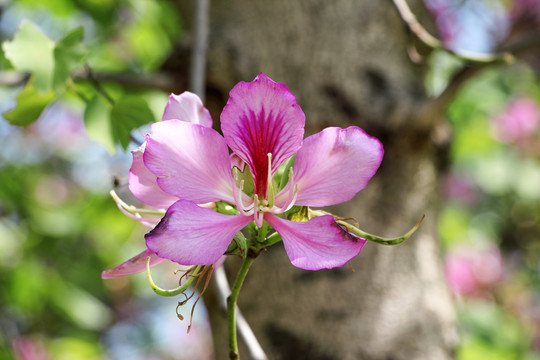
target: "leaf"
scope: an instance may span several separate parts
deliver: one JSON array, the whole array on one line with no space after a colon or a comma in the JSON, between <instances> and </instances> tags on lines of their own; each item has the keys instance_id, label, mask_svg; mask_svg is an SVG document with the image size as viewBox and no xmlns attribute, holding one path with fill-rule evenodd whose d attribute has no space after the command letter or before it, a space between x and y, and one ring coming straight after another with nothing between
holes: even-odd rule
<instances>
[{"instance_id":1,"label":"leaf","mask_svg":"<svg viewBox=\"0 0 540 360\"><path fill-rule=\"evenodd\" d=\"M110 107L106 101L99 95L95 95L88 104L84 114L84 119L85 127L89 137L97 141L107 149L111 155L115 153L116 149L112 134L110 118Z\"/></svg>"},{"instance_id":2,"label":"leaf","mask_svg":"<svg viewBox=\"0 0 540 360\"><path fill-rule=\"evenodd\" d=\"M53 83L54 89L58 94L64 91L66 82L73 70L79 65L86 55L86 50L82 43L84 36L84 31L83 27L79 27L72 30L57 43L54 52L54 66Z\"/></svg>"},{"instance_id":3,"label":"leaf","mask_svg":"<svg viewBox=\"0 0 540 360\"><path fill-rule=\"evenodd\" d=\"M114 141L120 143L125 150L130 142L130 135L132 130L148 123L156 121L155 120L154 116L145 100L139 97L123 97L113 107L111 114L111 119L112 133Z\"/></svg>"},{"instance_id":4,"label":"leaf","mask_svg":"<svg viewBox=\"0 0 540 360\"><path fill-rule=\"evenodd\" d=\"M33 76L28 82L21 92L17 95L16 99L17 103L14 109L8 111L3 114L3 117L14 125L23 126L29 125L38 119L40 115L47 105L54 100L55 96L54 92L52 90L44 94L39 94L33 85L34 81Z\"/></svg>"},{"instance_id":5,"label":"leaf","mask_svg":"<svg viewBox=\"0 0 540 360\"><path fill-rule=\"evenodd\" d=\"M35 79L33 85L38 93L45 94L51 89L54 69L54 58L53 56L54 42L48 38L34 25L27 21L23 21L12 41L3 43L3 49L5 53L5 57L10 60L15 69L21 71L27 71L32 73Z\"/></svg>"}]
</instances>

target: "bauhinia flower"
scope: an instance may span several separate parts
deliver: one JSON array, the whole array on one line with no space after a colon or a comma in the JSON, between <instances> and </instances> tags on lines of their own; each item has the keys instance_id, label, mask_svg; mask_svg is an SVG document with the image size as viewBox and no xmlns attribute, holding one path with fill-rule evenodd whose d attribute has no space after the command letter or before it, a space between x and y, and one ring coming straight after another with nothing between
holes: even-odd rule
<instances>
[{"instance_id":1,"label":"bauhinia flower","mask_svg":"<svg viewBox=\"0 0 540 360\"><path fill-rule=\"evenodd\" d=\"M305 117L294 96L284 84L275 82L261 73L250 83L240 82L231 90L229 100L221 115L222 136L210 127L211 120L207 110L200 106L194 110L199 121L192 121L193 113L189 114L178 102L170 101L165 111L164 121L153 124L144 146L134 156L134 162L130 174L130 190L144 203L167 210L160 222L145 237L149 253L156 254L157 259L168 259L183 265L208 265L216 263L227 250L235 235L253 221L258 228L269 225L281 235L287 254L293 265L303 269L314 270L343 266L360 252L366 240L347 231L330 215L313 217L307 221L291 221L280 216L295 206L323 207L348 201L367 185L382 161L383 149L380 142L355 126L344 129L333 127L324 130L303 140ZM240 214L226 216L200 204L223 202L234 205Z\"/></svg>"}]
</instances>

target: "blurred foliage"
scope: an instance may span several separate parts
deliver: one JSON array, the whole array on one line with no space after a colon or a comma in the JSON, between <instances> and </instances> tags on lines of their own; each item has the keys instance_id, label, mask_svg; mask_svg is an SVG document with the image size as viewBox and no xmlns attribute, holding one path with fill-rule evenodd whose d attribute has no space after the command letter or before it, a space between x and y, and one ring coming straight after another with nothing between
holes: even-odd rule
<instances>
[{"instance_id":1,"label":"blurred foliage","mask_svg":"<svg viewBox=\"0 0 540 360\"><path fill-rule=\"evenodd\" d=\"M102 270L117 264L142 250L144 229L136 222L121 215L108 193L114 176L119 176L120 192L124 192L130 156L125 150L131 148L132 130L159 119L168 94L157 91L138 90L110 82L97 83L90 72L111 71L137 76L158 70L182 34L177 11L169 1L137 0L61 0L47 1L19 0L0 3L0 71L4 74L23 74L17 82L0 87L0 111L4 120L0 120L0 139L4 145L0 157L0 310L0 359L87 359L103 358L116 352L114 336L125 337L127 331L138 334L135 330L111 330L111 325L129 319L135 326L139 307L131 299L130 294L142 288L150 295L143 276L104 282L100 277ZM136 343L135 359L151 354L161 354L159 349L149 350L156 338L141 335ZM163 360L173 357L162 351ZM89 140L87 134L101 144Z\"/></svg>"},{"instance_id":2,"label":"blurred foliage","mask_svg":"<svg viewBox=\"0 0 540 360\"><path fill-rule=\"evenodd\" d=\"M449 167L441 182L441 188L445 201L439 219L439 235L446 253L447 279L457 299L461 342L456 356L460 360L495 359L540 359L540 284L538 280L540 265L540 134L538 126L540 111L540 83L534 67L519 61L511 65L492 66L482 71L466 83L448 107L447 118L452 127L452 138ZM431 76L442 77L431 84L445 83L460 67L459 63L446 59L440 66L440 73L434 72ZM508 131L519 127L522 120L531 122L531 130L524 131L508 141ZM517 109L515 104L532 103L533 109ZM501 130L500 121L508 121L511 127ZM431 93L436 94L438 89L433 85Z\"/></svg>"}]
</instances>

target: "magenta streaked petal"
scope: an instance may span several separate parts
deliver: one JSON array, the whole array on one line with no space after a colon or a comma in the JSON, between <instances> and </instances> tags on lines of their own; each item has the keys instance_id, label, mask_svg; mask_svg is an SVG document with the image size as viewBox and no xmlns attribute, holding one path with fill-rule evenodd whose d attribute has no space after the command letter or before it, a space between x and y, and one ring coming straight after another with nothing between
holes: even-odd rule
<instances>
[{"instance_id":1,"label":"magenta streaked petal","mask_svg":"<svg viewBox=\"0 0 540 360\"><path fill-rule=\"evenodd\" d=\"M155 253L148 249L143 252L128 260L120 265L102 272L102 279L107 279L119 277L133 274L141 272L147 269L146 268L147 258L150 257L150 267L153 267L161 263L167 259L158 257Z\"/></svg>"},{"instance_id":2,"label":"magenta streaked petal","mask_svg":"<svg viewBox=\"0 0 540 360\"><path fill-rule=\"evenodd\" d=\"M234 183L227 145L221 135L214 130L200 125L174 120L170 120L152 124L151 133L147 135L147 142L144 154L144 163L149 170L158 177L157 182L160 188L169 194L198 203L205 203L223 200L233 204L234 200L232 187Z\"/></svg>"},{"instance_id":3,"label":"magenta streaked petal","mask_svg":"<svg viewBox=\"0 0 540 360\"><path fill-rule=\"evenodd\" d=\"M145 237L148 248L155 252L161 257L168 259L183 265L208 265L216 263L227 249L235 234L252 221L252 218L241 215L230 216L217 213L212 210L200 207L191 201L179 200L170 207L160 223L149 233Z\"/></svg>"},{"instance_id":4,"label":"magenta streaked petal","mask_svg":"<svg viewBox=\"0 0 540 360\"><path fill-rule=\"evenodd\" d=\"M304 132L305 117L294 96L284 84L277 83L261 73L250 83L240 82L231 90L229 99L221 115L222 130L228 145L236 154L248 164L255 180L255 192L260 196L266 197L268 170L268 153L272 153L272 175L278 167L300 148Z\"/></svg>"},{"instance_id":5,"label":"magenta streaked petal","mask_svg":"<svg viewBox=\"0 0 540 360\"><path fill-rule=\"evenodd\" d=\"M136 150L132 151L133 159L132 165L129 172L129 189L137 199L146 204L159 209L166 209L179 199L164 192L157 184L157 178L145 165L143 159L145 144L144 144Z\"/></svg>"},{"instance_id":6,"label":"magenta streaked petal","mask_svg":"<svg viewBox=\"0 0 540 360\"><path fill-rule=\"evenodd\" d=\"M281 235L288 256L294 266L307 270L319 270L325 268L341 267L359 254L367 240L356 237L347 232L336 223L332 216L328 215L313 218L306 222L295 222L279 218L275 215L267 214L264 219Z\"/></svg>"},{"instance_id":7,"label":"magenta streaked petal","mask_svg":"<svg viewBox=\"0 0 540 360\"><path fill-rule=\"evenodd\" d=\"M344 129L332 127L322 131L305 139L302 148L298 151L294 167L294 183L298 185L297 205L314 206L328 206L348 201L366 186L368 182L378 169L383 157L383 148L379 140L366 134L363 130L357 127L351 127Z\"/></svg>"},{"instance_id":8,"label":"magenta streaked petal","mask_svg":"<svg viewBox=\"0 0 540 360\"><path fill-rule=\"evenodd\" d=\"M167 120L172 120L174 119L202 125L206 127L212 127L212 120L209 112L203 105L201 99L195 94L187 91L179 95L172 94L169 96L169 100L166 106L162 117L162 121Z\"/></svg>"}]
</instances>

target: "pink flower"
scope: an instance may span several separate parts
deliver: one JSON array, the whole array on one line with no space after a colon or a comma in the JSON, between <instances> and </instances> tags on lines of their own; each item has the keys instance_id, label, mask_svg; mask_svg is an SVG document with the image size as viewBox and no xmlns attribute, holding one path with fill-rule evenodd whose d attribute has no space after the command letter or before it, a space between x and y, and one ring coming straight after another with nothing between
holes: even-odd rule
<instances>
[{"instance_id":1,"label":"pink flower","mask_svg":"<svg viewBox=\"0 0 540 360\"><path fill-rule=\"evenodd\" d=\"M250 83L240 82L231 90L229 100L221 115L221 123L224 136L202 123L181 121L180 103L169 103L164 113L177 114L168 121L153 124L141 156L144 167L133 167L130 176L130 189L141 201L154 206L168 207L166 214L155 228L145 236L148 249L159 257L185 265L212 265L224 254L236 233L252 222L261 227L265 221L281 235L287 253L293 265L310 270L342 266L360 253L366 240L352 235L339 226L331 215L325 215L298 222L278 217L294 206L328 206L348 201L367 185L382 161L383 151L381 143L357 127L341 128L328 128L303 140L305 117L294 96L285 85L275 82L261 73ZM218 201L234 204L240 215L225 215L199 205ZM276 180L278 171L292 156L296 156L286 184L280 187Z\"/></svg>"},{"instance_id":2,"label":"pink flower","mask_svg":"<svg viewBox=\"0 0 540 360\"><path fill-rule=\"evenodd\" d=\"M454 294L467 296L476 295L481 295L499 282L502 277L504 268L503 259L499 250L496 246L487 245L480 247L461 247L447 254L445 264L445 272L447 283L450 289Z\"/></svg>"},{"instance_id":3,"label":"pink flower","mask_svg":"<svg viewBox=\"0 0 540 360\"><path fill-rule=\"evenodd\" d=\"M506 143L512 143L527 137L533 133L538 129L540 114L540 109L538 105L533 99L526 97L520 97L510 102L504 111L493 118L492 123L496 139Z\"/></svg>"}]
</instances>

